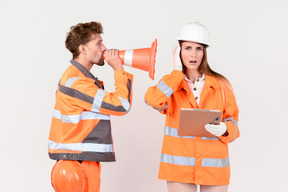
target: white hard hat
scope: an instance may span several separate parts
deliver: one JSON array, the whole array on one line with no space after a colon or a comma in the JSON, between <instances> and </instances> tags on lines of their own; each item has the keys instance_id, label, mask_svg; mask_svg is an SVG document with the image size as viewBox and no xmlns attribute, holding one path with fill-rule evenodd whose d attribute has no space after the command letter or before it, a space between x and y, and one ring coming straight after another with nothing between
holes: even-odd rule
<instances>
[{"instance_id":1,"label":"white hard hat","mask_svg":"<svg viewBox=\"0 0 288 192\"><path fill-rule=\"evenodd\" d=\"M186 41L191 41L209 46L209 32L207 28L203 25L197 22L193 22L195 23L188 23L183 26L180 32L180 35L176 38L177 40Z\"/></svg>"}]
</instances>

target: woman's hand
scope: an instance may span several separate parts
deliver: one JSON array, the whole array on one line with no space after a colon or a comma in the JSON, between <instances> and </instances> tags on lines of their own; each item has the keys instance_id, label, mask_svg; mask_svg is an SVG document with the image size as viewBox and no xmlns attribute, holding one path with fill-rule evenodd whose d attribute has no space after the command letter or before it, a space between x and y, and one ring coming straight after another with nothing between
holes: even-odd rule
<instances>
[{"instance_id":1,"label":"woman's hand","mask_svg":"<svg viewBox=\"0 0 288 192\"><path fill-rule=\"evenodd\" d=\"M180 51L181 49L178 43L174 48L173 51L173 58L174 66L174 70L177 70L182 71L182 63L180 57Z\"/></svg>"},{"instance_id":2,"label":"woman's hand","mask_svg":"<svg viewBox=\"0 0 288 192\"><path fill-rule=\"evenodd\" d=\"M214 135L218 137L222 136L227 130L227 127L225 123L221 122L220 123L219 125L211 124L207 124L204 126L207 131Z\"/></svg>"}]
</instances>

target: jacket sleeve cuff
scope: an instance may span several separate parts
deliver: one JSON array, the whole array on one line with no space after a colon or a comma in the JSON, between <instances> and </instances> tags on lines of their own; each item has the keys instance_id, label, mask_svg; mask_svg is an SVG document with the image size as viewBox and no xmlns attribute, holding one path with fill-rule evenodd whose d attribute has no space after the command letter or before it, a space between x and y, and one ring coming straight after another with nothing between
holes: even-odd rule
<instances>
[{"instance_id":1,"label":"jacket sleeve cuff","mask_svg":"<svg viewBox=\"0 0 288 192\"><path fill-rule=\"evenodd\" d=\"M181 83L185 76L182 71L177 70L173 70L170 74L171 75L166 76L166 78L163 78L163 80L167 85L168 86L174 91L172 92L176 91Z\"/></svg>"},{"instance_id":2,"label":"jacket sleeve cuff","mask_svg":"<svg viewBox=\"0 0 288 192\"><path fill-rule=\"evenodd\" d=\"M237 135L237 129L238 131L237 127L234 127L236 126L228 122L223 122L226 124L227 128L227 134L219 137L220 140L226 143L229 143L234 141L235 139L239 137L239 132Z\"/></svg>"}]
</instances>

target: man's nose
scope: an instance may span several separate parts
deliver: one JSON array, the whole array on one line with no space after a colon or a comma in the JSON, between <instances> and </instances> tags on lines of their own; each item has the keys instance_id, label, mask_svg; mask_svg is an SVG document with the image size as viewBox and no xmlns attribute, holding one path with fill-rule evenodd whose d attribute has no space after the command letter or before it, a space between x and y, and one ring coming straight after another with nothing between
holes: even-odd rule
<instances>
[{"instance_id":1,"label":"man's nose","mask_svg":"<svg viewBox=\"0 0 288 192\"><path fill-rule=\"evenodd\" d=\"M102 45L102 51L106 51L107 49L105 45L103 43Z\"/></svg>"}]
</instances>

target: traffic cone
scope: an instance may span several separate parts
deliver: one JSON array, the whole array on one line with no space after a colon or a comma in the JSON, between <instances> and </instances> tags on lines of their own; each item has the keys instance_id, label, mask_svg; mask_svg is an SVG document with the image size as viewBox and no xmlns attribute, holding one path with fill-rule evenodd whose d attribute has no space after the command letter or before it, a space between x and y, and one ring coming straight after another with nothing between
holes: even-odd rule
<instances>
[{"instance_id":1,"label":"traffic cone","mask_svg":"<svg viewBox=\"0 0 288 192\"><path fill-rule=\"evenodd\" d=\"M155 61L157 49L157 39L155 39L150 48L135 49L129 50L121 50L118 52L121 60L122 64L135 68L143 70L149 72L149 77L153 80L154 80L155 66ZM104 60L105 58L105 53L104 51L103 58Z\"/></svg>"}]
</instances>

